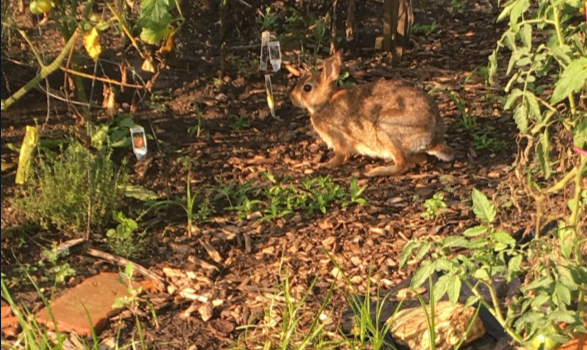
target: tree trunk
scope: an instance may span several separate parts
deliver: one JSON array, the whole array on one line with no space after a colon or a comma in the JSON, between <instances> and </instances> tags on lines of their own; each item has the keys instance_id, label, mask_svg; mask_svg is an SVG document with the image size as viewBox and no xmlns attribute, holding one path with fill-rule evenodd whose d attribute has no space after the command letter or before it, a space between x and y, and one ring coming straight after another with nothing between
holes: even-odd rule
<instances>
[{"instance_id":1,"label":"tree trunk","mask_svg":"<svg viewBox=\"0 0 587 350\"><path fill-rule=\"evenodd\" d=\"M348 0L347 14L346 25L346 40L349 41L353 41L354 39L354 34L356 22L355 15L355 0Z\"/></svg>"},{"instance_id":2,"label":"tree trunk","mask_svg":"<svg viewBox=\"0 0 587 350\"><path fill-rule=\"evenodd\" d=\"M410 0L384 0L384 6L383 29L383 50L391 53L393 62L398 64L401 60L403 55L404 48L406 48L409 42L409 36L413 22L412 1Z\"/></svg>"}]
</instances>

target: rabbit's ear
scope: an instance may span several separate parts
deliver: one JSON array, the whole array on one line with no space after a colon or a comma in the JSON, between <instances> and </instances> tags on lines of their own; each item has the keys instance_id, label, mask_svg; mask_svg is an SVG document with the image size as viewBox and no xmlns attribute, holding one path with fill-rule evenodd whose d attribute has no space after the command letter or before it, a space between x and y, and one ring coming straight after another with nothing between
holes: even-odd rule
<instances>
[{"instance_id":1,"label":"rabbit's ear","mask_svg":"<svg viewBox=\"0 0 587 350\"><path fill-rule=\"evenodd\" d=\"M324 61L321 76L322 80L329 83L334 81L339 78L340 67L342 63L342 52L338 51L331 57Z\"/></svg>"}]
</instances>

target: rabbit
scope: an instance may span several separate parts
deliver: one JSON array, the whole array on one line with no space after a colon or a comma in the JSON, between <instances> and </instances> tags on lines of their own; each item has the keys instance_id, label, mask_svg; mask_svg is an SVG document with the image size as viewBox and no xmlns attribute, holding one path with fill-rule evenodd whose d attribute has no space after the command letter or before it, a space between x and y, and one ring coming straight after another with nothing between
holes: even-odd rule
<instances>
[{"instance_id":1,"label":"rabbit","mask_svg":"<svg viewBox=\"0 0 587 350\"><path fill-rule=\"evenodd\" d=\"M401 175L416 164L424 162L427 154L432 155L445 162L451 162L454 157L454 150L444 142L445 127L433 98L423 91L400 81L380 81L363 84L348 88L337 89L335 83L338 78L342 61L342 51L340 50L324 61L321 73L303 75L291 92L290 97L294 106L304 108L309 111L312 126L329 147L334 150L334 157L322 166L334 168L347 161L351 155L356 154L393 160L393 165L376 167L366 172L366 176Z\"/></svg>"}]
</instances>

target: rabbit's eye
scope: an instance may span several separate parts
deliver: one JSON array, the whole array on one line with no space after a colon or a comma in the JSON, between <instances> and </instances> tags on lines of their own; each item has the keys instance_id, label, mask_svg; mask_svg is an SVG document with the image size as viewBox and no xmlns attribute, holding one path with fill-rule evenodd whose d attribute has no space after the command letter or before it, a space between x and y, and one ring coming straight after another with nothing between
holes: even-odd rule
<instances>
[{"instance_id":1,"label":"rabbit's eye","mask_svg":"<svg viewBox=\"0 0 587 350\"><path fill-rule=\"evenodd\" d=\"M305 92L310 92L312 90L312 86L309 84L307 84L303 86L304 93Z\"/></svg>"}]
</instances>

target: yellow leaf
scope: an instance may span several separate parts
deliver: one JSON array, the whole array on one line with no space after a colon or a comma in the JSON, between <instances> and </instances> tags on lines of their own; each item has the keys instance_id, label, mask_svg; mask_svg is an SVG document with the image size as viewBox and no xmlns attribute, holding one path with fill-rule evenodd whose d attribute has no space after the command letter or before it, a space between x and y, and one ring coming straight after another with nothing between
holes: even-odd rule
<instances>
[{"instance_id":1,"label":"yellow leaf","mask_svg":"<svg viewBox=\"0 0 587 350\"><path fill-rule=\"evenodd\" d=\"M30 167L30 162L32 153L38 141L38 126L26 126L25 136L22 144L20 148L20 152L18 166L16 176L15 183L21 185L25 183L27 178Z\"/></svg>"},{"instance_id":2,"label":"yellow leaf","mask_svg":"<svg viewBox=\"0 0 587 350\"><path fill-rule=\"evenodd\" d=\"M99 40L99 32L94 26L91 30L84 35L83 40L84 45L90 57L95 61L97 60L102 51L101 46Z\"/></svg>"},{"instance_id":3,"label":"yellow leaf","mask_svg":"<svg viewBox=\"0 0 587 350\"><path fill-rule=\"evenodd\" d=\"M143 63L141 67L143 71L149 72L151 73L155 73L155 68L150 58L146 58Z\"/></svg>"}]
</instances>

